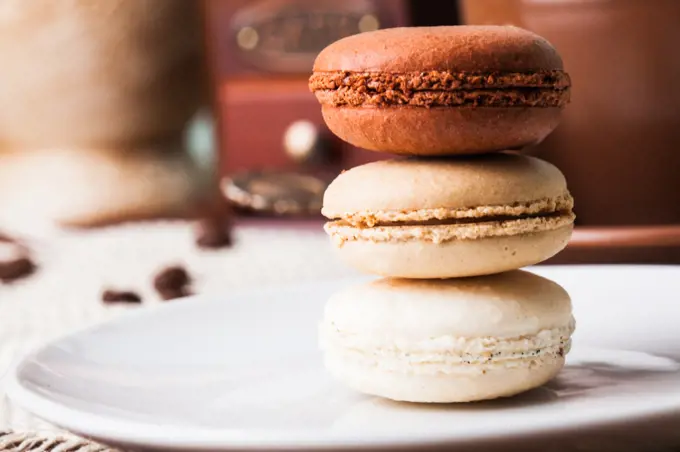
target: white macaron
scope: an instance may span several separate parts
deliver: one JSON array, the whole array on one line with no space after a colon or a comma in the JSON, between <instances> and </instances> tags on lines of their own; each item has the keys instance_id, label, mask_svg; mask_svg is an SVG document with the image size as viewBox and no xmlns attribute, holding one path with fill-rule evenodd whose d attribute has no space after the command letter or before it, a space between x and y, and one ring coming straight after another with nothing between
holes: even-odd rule
<instances>
[{"instance_id":1,"label":"white macaron","mask_svg":"<svg viewBox=\"0 0 680 452\"><path fill-rule=\"evenodd\" d=\"M332 375L357 391L400 401L442 403L475 401L514 395L542 385L557 375L564 365L564 358L571 345L571 335L575 326L569 294L558 284L529 272L519 270L490 276L445 280L411 280L386 278L346 289L332 296L327 304L320 331L326 366Z\"/></svg>"}]
</instances>

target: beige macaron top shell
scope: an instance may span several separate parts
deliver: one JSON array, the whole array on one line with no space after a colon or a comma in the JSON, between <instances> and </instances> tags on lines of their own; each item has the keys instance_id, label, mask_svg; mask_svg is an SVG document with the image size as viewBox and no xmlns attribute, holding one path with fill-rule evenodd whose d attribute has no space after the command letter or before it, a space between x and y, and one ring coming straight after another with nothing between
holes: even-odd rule
<instances>
[{"instance_id":1,"label":"beige macaron top shell","mask_svg":"<svg viewBox=\"0 0 680 452\"><path fill-rule=\"evenodd\" d=\"M394 73L432 70L462 72L498 71L503 72L528 72L542 70L563 70L562 59L552 45L545 39L529 31L513 26L488 26L450 26L391 28L353 35L339 40L326 47L317 57L314 64L314 72L346 71L357 72L387 72Z\"/></svg>"},{"instance_id":2,"label":"beige macaron top shell","mask_svg":"<svg viewBox=\"0 0 680 452\"><path fill-rule=\"evenodd\" d=\"M571 301L567 292L559 285L547 279L526 271L518 270L489 276L440 280L423 280L381 279L366 284L350 287L332 296L325 308L325 321L330 322L340 331L351 333L419 340L445 336L468 338L484 337L509 338L535 334L542 330L567 327L573 322Z\"/></svg>"},{"instance_id":3,"label":"beige macaron top shell","mask_svg":"<svg viewBox=\"0 0 680 452\"><path fill-rule=\"evenodd\" d=\"M397 211L401 212L428 209L463 209L481 206L501 206L545 200L553 200L568 196L566 181L562 173L553 165L540 159L517 154L502 153L473 157L462 157L454 159L419 159L409 158L379 161L356 167L342 173L331 183L325 192L322 213L329 218L339 218L357 212Z\"/></svg>"}]
</instances>

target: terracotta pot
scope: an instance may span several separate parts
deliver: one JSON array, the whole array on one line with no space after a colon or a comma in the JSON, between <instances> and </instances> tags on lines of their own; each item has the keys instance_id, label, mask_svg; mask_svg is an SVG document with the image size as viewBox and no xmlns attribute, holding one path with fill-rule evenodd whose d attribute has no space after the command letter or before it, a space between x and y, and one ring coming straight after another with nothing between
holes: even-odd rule
<instances>
[{"instance_id":1,"label":"terracotta pot","mask_svg":"<svg viewBox=\"0 0 680 452\"><path fill-rule=\"evenodd\" d=\"M205 88L198 2L183 0L0 0L0 123L0 145L18 148L72 146L83 148L155 141L179 135L183 127L202 101L202 93Z\"/></svg>"}]
</instances>

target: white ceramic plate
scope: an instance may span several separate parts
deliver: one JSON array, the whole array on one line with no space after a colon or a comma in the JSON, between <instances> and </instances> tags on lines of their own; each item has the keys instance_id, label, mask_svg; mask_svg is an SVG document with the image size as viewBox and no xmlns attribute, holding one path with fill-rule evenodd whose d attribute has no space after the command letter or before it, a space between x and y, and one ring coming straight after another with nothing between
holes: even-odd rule
<instances>
[{"instance_id":1,"label":"white ceramic plate","mask_svg":"<svg viewBox=\"0 0 680 452\"><path fill-rule=\"evenodd\" d=\"M46 420L77 433L115 444L151 446L167 450L198 449L372 447L473 444L481 440L517 438L648 419L653 416L680 413L680 267L577 266L573 267L543 267L532 269L561 283L572 295L578 324L572 353L562 374L547 386L515 398L467 405L435 406L400 404L356 394L335 383L324 372L317 347L316 330L326 297L349 282L343 281L243 292L219 297L198 297L126 316L112 323L59 340L27 357L11 375L10 393L13 400Z\"/></svg>"}]
</instances>

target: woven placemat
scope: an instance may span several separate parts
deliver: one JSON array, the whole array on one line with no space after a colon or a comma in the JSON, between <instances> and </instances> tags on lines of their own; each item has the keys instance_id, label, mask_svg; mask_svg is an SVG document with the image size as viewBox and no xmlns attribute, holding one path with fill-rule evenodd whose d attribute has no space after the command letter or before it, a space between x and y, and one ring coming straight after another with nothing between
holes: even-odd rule
<instances>
[{"instance_id":1,"label":"woven placemat","mask_svg":"<svg viewBox=\"0 0 680 452\"><path fill-rule=\"evenodd\" d=\"M86 440L73 437L46 433L35 433L4 431L0 431L0 451L5 452L102 452L119 452L115 450Z\"/></svg>"}]
</instances>

